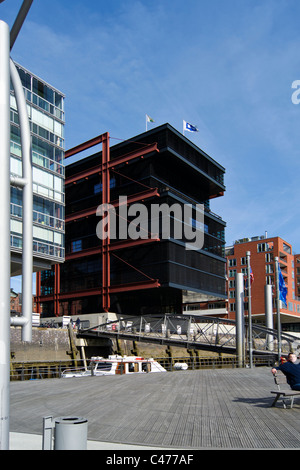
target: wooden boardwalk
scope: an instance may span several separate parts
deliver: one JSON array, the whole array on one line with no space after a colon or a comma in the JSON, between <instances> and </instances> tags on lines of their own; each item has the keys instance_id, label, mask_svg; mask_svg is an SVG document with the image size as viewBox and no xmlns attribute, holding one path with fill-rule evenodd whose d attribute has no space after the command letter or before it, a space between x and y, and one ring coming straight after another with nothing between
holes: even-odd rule
<instances>
[{"instance_id":1,"label":"wooden boardwalk","mask_svg":"<svg viewBox=\"0 0 300 470\"><path fill-rule=\"evenodd\" d=\"M92 377L65 379L50 379L11 383L11 401L10 428L11 432L35 434L42 434L43 417L48 416L58 417L75 416L88 418L88 440L179 449L300 449L300 399L295 398L294 409L284 409L280 403L275 408L271 407L274 396L269 392L275 388L270 368L261 368L249 369L217 369L134 375Z\"/></svg>"}]
</instances>

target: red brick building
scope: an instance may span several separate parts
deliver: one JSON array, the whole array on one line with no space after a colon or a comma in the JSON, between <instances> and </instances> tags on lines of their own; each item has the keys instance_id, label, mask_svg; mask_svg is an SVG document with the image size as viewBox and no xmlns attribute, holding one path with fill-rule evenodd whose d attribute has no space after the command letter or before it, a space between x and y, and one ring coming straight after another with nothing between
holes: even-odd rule
<instances>
[{"instance_id":1,"label":"red brick building","mask_svg":"<svg viewBox=\"0 0 300 470\"><path fill-rule=\"evenodd\" d=\"M21 314L22 312L22 305L21 296L20 294L13 291L13 289L11 289L10 294L10 310L11 314L16 315Z\"/></svg>"},{"instance_id":2,"label":"red brick building","mask_svg":"<svg viewBox=\"0 0 300 470\"><path fill-rule=\"evenodd\" d=\"M22 294L20 293L16 293L11 287L10 294L10 314L13 316L18 316L22 314ZM33 295L32 301L33 299L32 308L32 312L35 313L37 312L37 308L35 300Z\"/></svg>"},{"instance_id":3,"label":"red brick building","mask_svg":"<svg viewBox=\"0 0 300 470\"><path fill-rule=\"evenodd\" d=\"M268 238L263 236L238 240L233 246L226 249L227 267L228 318L235 319L235 273L245 273L245 280L247 271L247 252L250 252L250 263L254 279L251 285L251 309L253 321L265 323L265 285L270 283L273 287L273 301L274 325L276 325L275 286L275 258L278 257L280 267L287 289L287 306L282 303L280 308L282 329L292 331L300 331L300 255L294 255L290 244L279 237ZM248 304L247 291L245 291L245 315L248 315Z\"/></svg>"}]
</instances>

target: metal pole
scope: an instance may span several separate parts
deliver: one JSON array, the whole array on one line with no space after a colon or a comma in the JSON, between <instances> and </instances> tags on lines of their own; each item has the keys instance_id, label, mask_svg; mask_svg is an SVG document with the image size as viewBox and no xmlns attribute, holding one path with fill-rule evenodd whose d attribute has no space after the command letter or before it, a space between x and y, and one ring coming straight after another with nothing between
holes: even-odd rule
<instances>
[{"instance_id":1,"label":"metal pole","mask_svg":"<svg viewBox=\"0 0 300 470\"><path fill-rule=\"evenodd\" d=\"M268 328L273 329L273 315L272 294L272 285L265 285L265 306L266 326ZM267 334L267 349L271 351L272 349L273 351L273 343L274 339L273 335Z\"/></svg>"},{"instance_id":2,"label":"metal pole","mask_svg":"<svg viewBox=\"0 0 300 470\"><path fill-rule=\"evenodd\" d=\"M15 93L20 125L22 153L22 164L23 178L19 179L19 186L23 188L23 198L22 221L23 228L22 233L23 244L22 249L22 313L25 320L22 330L22 341L27 342L31 342L32 338L32 284L33 262L33 203L32 160L31 135L27 108L22 85L18 72L12 60L10 60L10 73Z\"/></svg>"},{"instance_id":3,"label":"metal pole","mask_svg":"<svg viewBox=\"0 0 300 470\"><path fill-rule=\"evenodd\" d=\"M278 344L278 361L280 361L281 355L281 328L280 307L280 303L279 282L279 258L275 256L275 269L276 289L276 299L277 319L277 324Z\"/></svg>"},{"instance_id":4,"label":"metal pole","mask_svg":"<svg viewBox=\"0 0 300 470\"><path fill-rule=\"evenodd\" d=\"M253 366L253 350L252 329L252 315L251 294L251 274L250 272L251 268L250 263L250 251L247 251L246 255L247 257L247 279L248 287L247 285L248 291L248 317L249 339L249 363L251 369Z\"/></svg>"},{"instance_id":5,"label":"metal pole","mask_svg":"<svg viewBox=\"0 0 300 470\"><path fill-rule=\"evenodd\" d=\"M52 416L48 416L43 418L43 433L42 446L42 450L46 450L48 451L53 449L53 435L54 429L53 418Z\"/></svg>"},{"instance_id":6,"label":"metal pole","mask_svg":"<svg viewBox=\"0 0 300 470\"><path fill-rule=\"evenodd\" d=\"M24 0L17 17L11 30L10 37L10 50L12 49L19 33L25 20L31 6L33 2L33 0Z\"/></svg>"},{"instance_id":7,"label":"metal pole","mask_svg":"<svg viewBox=\"0 0 300 470\"><path fill-rule=\"evenodd\" d=\"M0 162L1 166L0 177L0 243L1 251L0 290L0 450L9 450L9 433L10 381L10 61L10 51L25 19L33 0L24 0L23 4L13 28L12 34L10 34L9 27L6 23L0 20ZM30 297L32 294L32 287L30 290ZM27 115L26 103L25 105L26 115Z\"/></svg>"},{"instance_id":8,"label":"metal pole","mask_svg":"<svg viewBox=\"0 0 300 470\"><path fill-rule=\"evenodd\" d=\"M236 288L235 286L236 294L236 347L238 363L238 367L243 367L244 363L244 275L241 273L236 273Z\"/></svg>"},{"instance_id":9,"label":"metal pole","mask_svg":"<svg viewBox=\"0 0 300 470\"><path fill-rule=\"evenodd\" d=\"M0 162L1 166L0 177L0 236L1 258L0 281L0 450L8 450L9 446L9 412L10 400L9 396L10 390L10 76L9 67L10 57L9 36L9 28L7 24L0 20Z\"/></svg>"}]
</instances>

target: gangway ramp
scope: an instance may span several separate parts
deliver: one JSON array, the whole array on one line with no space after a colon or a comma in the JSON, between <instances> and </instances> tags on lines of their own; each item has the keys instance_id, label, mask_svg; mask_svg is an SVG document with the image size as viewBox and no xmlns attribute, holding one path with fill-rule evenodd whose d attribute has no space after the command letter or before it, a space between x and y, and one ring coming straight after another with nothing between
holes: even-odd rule
<instances>
[{"instance_id":1,"label":"gangway ramp","mask_svg":"<svg viewBox=\"0 0 300 470\"><path fill-rule=\"evenodd\" d=\"M78 336L88 338L102 337L128 340L202 350L220 353L235 354L237 349L236 338L236 324L234 320L195 315L182 315L166 314L164 315L144 315L132 317L120 317L114 321L109 321L90 328L78 330ZM278 331L255 324L252 327L252 346L253 354L261 354L273 355L277 354L278 342ZM281 350L283 354L300 348L300 338L281 331ZM244 328L244 338L246 351L249 347L249 329L246 322Z\"/></svg>"}]
</instances>

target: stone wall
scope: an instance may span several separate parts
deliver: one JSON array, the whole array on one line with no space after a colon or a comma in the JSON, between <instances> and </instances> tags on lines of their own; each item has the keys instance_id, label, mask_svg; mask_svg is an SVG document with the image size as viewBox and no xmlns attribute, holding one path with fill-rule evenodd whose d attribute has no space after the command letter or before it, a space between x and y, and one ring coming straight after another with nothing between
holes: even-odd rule
<instances>
[{"instance_id":1,"label":"stone wall","mask_svg":"<svg viewBox=\"0 0 300 470\"><path fill-rule=\"evenodd\" d=\"M21 340L21 328L11 327L11 334L10 339L11 343L10 347L12 360L20 362L23 361L61 361L70 359L70 345L68 329L36 328L32 329L32 343L26 343Z\"/></svg>"},{"instance_id":2,"label":"stone wall","mask_svg":"<svg viewBox=\"0 0 300 470\"><path fill-rule=\"evenodd\" d=\"M185 348L162 345L124 340L113 340L102 338L86 340L76 339L74 334L74 341L70 341L69 328L43 328L33 327L32 332L32 343L26 343L21 341L21 328L11 327L11 357L14 362L39 361L64 361L74 359L74 355L72 351L76 353L76 359L83 358L83 354L87 359L97 355L106 357L110 354L131 355L141 356L147 358L151 357L158 358L179 357L183 358L195 354ZM204 351L198 351L199 356L219 356L215 353Z\"/></svg>"}]
</instances>

